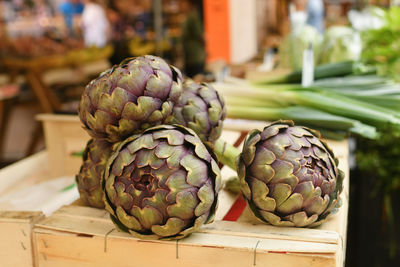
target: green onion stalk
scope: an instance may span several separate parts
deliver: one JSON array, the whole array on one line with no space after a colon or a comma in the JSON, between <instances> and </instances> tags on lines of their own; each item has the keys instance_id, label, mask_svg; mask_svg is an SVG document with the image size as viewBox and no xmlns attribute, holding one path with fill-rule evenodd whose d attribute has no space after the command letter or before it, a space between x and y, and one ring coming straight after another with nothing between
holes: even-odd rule
<instances>
[{"instance_id":1,"label":"green onion stalk","mask_svg":"<svg viewBox=\"0 0 400 267\"><path fill-rule=\"evenodd\" d=\"M359 121L340 116L335 115L310 108L298 106L293 106L281 108L256 107L246 106L228 106L228 116L233 118L250 119L272 121L282 119L288 119L292 120L296 123L315 129L318 129L326 138L327 132L331 137L335 136L334 139L342 139L346 137L342 135L338 136L333 134L333 131L349 132L363 136L372 139L377 139L379 136L375 127L362 123ZM322 133L325 129L326 134Z\"/></svg>"},{"instance_id":2,"label":"green onion stalk","mask_svg":"<svg viewBox=\"0 0 400 267\"><path fill-rule=\"evenodd\" d=\"M251 119L274 120L281 118L297 120L301 123L314 120L319 124L311 126L325 128L327 124L331 124L331 128L345 127L353 129L353 133L365 132L367 138L377 138L372 127L383 128L390 125L400 131L400 113L396 110L366 102L357 99L318 88L303 88L299 85L263 86L256 87L249 84L248 86L231 84L227 85L216 84L215 86L225 97L228 107L228 116L238 118ZM297 110L289 109L294 106L312 109L297 115ZM365 130L359 130L362 125L368 125L371 127L361 127ZM331 119L335 119L333 125ZM340 121L338 117L343 117ZM351 127L347 126L351 123Z\"/></svg>"},{"instance_id":3,"label":"green onion stalk","mask_svg":"<svg viewBox=\"0 0 400 267\"><path fill-rule=\"evenodd\" d=\"M315 67L314 72L314 79L317 80L335 77L342 77L356 74L361 75L365 75L372 74L376 73L376 67L372 66L368 66L358 62L350 61L341 62L324 64ZM280 75L275 77L271 77L267 79L258 80L256 83L259 85L276 84L286 84L301 83L302 75L302 70L298 70L284 75Z\"/></svg>"}]
</instances>

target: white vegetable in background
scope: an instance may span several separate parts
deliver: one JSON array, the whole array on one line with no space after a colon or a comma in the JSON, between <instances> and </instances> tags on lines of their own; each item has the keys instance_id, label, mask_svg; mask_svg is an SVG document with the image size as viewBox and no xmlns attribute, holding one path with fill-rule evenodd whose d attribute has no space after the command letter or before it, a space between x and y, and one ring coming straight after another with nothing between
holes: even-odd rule
<instances>
[{"instance_id":1,"label":"white vegetable in background","mask_svg":"<svg viewBox=\"0 0 400 267\"><path fill-rule=\"evenodd\" d=\"M303 56L303 52L311 43L313 48L314 54L314 63L317 64L323 39L322 35L313 27L308 25L305 25L298 29L297 29L287 36L283 42L279 50L280 50L279 59L280 57L280 67L285 68L291 68L297 70L302 68Z\"/></svg>"},{"instance_id":2,"label":"white vegetable in background","mask_svg":"<svg viewBox=\"0 0 400 267\"><path fill-rule=\"evenodd\" d=\"M361 11L353 10L349 11L348 16L348 18L353 28L358 31L363 31L373 29L379 29L384 26L385 22L385 11L378 7L375 7L371 6Z\"/></svg>"},{"instance_id":3,"label":"white vegetable in background","mask_svg":"<svg viewBox=\"0 0 400 267\"><path fill-rule=\"evenodd\" d=\"M362 50L362 41L359 33L353 29L349 27L341 26L332 26L326 30L321 48L320 58L319 63L321 64L332 63L351 60L358 61L360 58Z\"/></svg>"}]
</instances>

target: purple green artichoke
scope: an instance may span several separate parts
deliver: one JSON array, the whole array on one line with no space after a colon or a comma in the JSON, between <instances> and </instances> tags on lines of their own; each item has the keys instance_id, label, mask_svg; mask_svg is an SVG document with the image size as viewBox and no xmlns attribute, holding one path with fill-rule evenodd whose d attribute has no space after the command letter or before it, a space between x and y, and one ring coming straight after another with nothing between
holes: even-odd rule
<instances>
[{"instance_id":1,"label":"purple green artichoke","mask_svg":"<svg viewBox=\"0 0 400 267\"><path fill-rule=\"evenodd\" d=\"M78 175L76 176L76 180L81 199L88 205L97 208L104 208L103 193L101 185L101 177L103 176L105 168L107 161L111 154L112 150L112 145L104 140L97 140L91 139L88 143L84 151L83 156L83 162Z\"/></svg>"},{"instance_id":2,"label":"purple green artichoke","mask_svg":"<svg viewBox=\"0 0 400 267\"><path fill-rule=\"evenodd\" d=\"M239 158L238 169L238 174L241 184L242 192L255 215L264 222L279 226L313 227L319 225L328 216L338 203L339 195L342 189L342 182L345 174L337 168L338 162L330 148L321 140L319 134L307 128L296 126L290 121L278 121L264 128L262 132L254 130L250 133L244 144L243 150Z\"/></svg>"},{"instance_id":3,"label":"purple green artichoke","mask_svg":"<svg viewBox=\"0 0 400 267\"><path fill-rule=\"evenodd\" d=\"M205 83L199 84L196 83L192 80L189 79L184 82L182 95L178 102L174 108L172 123L181 124L195 131L203 142L214 142L221 136L223 121L226 116L226 110L222 96L210 85Z\"/></svg>"},{"instance_id":4,"label":"purple green artichoke","mask_svg":"<svg viewBox=\"0 0 400 267\"><path fill-rule=\"evenodd\" d=\"M123 141L109 159L102 184L105 195L106 210L110 212L111 217L117 228L143 239L177 239L182 238L194 231L202 225L212 221L217 205L217 195L221 185L220 169L213 155L201 141L194 131L179 125L161 125L147 129L141 134L135 135Z\"/></svg>"},{"instance_id":5,"label":"purple green artichoke","mask_svg":"<svg viewBox=\"0 0 400 267\"><path fill-rule=\"evenodd\" d=\"M102 73L99 77L88 84L82 96L79 106L79 117L85 128L93 138L104 139L112 143L121 141L133 134L139 133L152 126L163 124L166 120L170 120L174 105L178 100L181 94L182 88L182 75L178 69L166 63L163 59L153 56L143 56L123 61L120 65L115 66L109 70Z\"/></svg>"}]
</instances>

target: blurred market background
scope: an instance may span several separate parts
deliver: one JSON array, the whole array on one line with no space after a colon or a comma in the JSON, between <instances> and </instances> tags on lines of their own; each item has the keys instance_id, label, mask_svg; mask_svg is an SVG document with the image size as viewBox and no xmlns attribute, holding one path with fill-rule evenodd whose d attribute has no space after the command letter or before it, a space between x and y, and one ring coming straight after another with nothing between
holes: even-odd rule
<instances>
[{"instance_id":1,"label":"blurred market background","mask_svg":"<svg viewBox=\"0 0 400 267\"><path fill-rule=\"evenodd\" d=\"M332 92L340 96L338 102L324 108L325 103L295 102L303 110L290 113L288 109L273 110L271 105L261 113L254 109L246 115L251 119L274 120L274 115L315 126L328 138L349 138L351 147L351 188L348 232L346 266L400 266L400 87L398 83L400 76L400 1L376 0L181 0L1 0L0 8L0 167L4 167L45 148L43 130L34 115L41 113L75 114L80 96L86 85L101 72L126 58L148 54L159 55L182 70L184 74L198 81L223 83L229 81L235 83L232 93L245 81L259 81L266 86L280 79L287 85L268 88L294 91L301 86L301 79L291 80L285 74L302 69L304 63L322 68L313 76L317 80L309 89L326 97ZM246 106L240 95L228 94L232 117L240 117L240 109ZM309 117L305 109L319 109ZM376 112L386 113L390 118L373 112L376 105ZM253 99L250 107L261 103ZM286 84L298 82L291 87ZM327 113L331 124L327 124Z\"/></svg>"}]
</instances>

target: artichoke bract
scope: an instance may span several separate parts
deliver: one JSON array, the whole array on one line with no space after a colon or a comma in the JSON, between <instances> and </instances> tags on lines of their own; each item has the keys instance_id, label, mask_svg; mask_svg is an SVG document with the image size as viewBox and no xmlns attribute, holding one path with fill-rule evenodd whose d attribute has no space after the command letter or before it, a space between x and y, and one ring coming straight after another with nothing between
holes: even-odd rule
<instances>
[{"instance_id":1,"label":"artichoke bract","mask_svg":"<svg viewBox=\"0 0 400 267\"><path fill-rule=\"evenodd\" d=\"M217 207L217 195L221 185L221 177L220 170L214 157L211 153L192 130L179 125L160 125L148 129L141 134L130 137L120 144L108 161L102 185L105 193L106 210L110 212L112 220L118 229L130 233L136 237L143 239L177 239L182 238L194 231L202 225L212 221Z\"/></svg>"},{"instance_id":2,"label":"artichoke bract","mask_svg":"<svg viewBox=\"0 0 400 267\"><path fill-rule=\"evenodd\" d=\"M221 136L223 121L226 116L226 110L223 98L211 85L205 83L199 84L196 83L192 80L188 79L183 84L183 90L182 95L177 104L175 105L173 115L173 123L180 124L190 128L195 131L203 142L209 142L213 143L215 141Z\"/></svg>"},{"instance_id":3,"label":"artichoke bract","mask_svg":"<svg viewBox=\"0 0 400 267\"><path fill-rule=\"evenodd\" d=\"M139 133L152 126L163 124L172 113L175 102L179 99L182 89L182 75L178 69L166 63L163 59L153 56L143 56L123 61L120 65L114 67L109 70L102 73L99 77L88 84L82 96L79 106L79 116L85 128L92 137L100 139L105 139L110 142L116 142L121 141L133 134Z\"/></svg>"},{"instance_id":4,"label":"artichoke bract","mask_svg":"<svg viewBox=\"0 0 400 267\"><path fill-rule=\"evenodd\" d=\"M304 127L296 126L290 121L278 121L264 128L262 132L254 130L250 133L244 144L243 150L238 161L238 173L241 184L242 192L254 214L263 221L278 226L314 227L322 223L338 203L339 195L342 189L342 182L345 174L337 168L338 162L333 153L325 143L321 141L318 133Z\"/></svg>"},{"instance_id":5,"label":"artichoke bract","mask_svg":"<svg viewBox=\"0 0 400 267\"><path fill-rule=\"evenodd\" d=\"M97 140L91 139L88 143L83 154L83 162L78 175L76 177L76 181L78 186L78 190L81 198L87 205L98 208L104 208L103 193L101 185L101 179L104 173L105 168L107 161L111 154L113 145L103 140Z\"/></svg>"}]
</instances>

